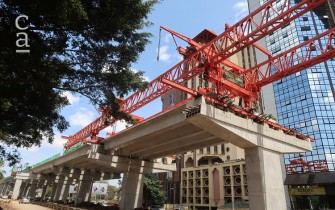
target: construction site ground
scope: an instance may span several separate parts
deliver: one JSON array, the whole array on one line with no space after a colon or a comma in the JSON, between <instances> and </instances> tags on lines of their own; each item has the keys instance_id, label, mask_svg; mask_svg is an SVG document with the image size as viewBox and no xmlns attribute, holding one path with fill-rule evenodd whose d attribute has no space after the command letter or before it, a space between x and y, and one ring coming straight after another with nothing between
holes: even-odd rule
<instances>
[{"instance_id":1,"label":"construction site ground","mask_svg":"<svg viewBox=\"0 0 335 210\"><path fill-rule=\"evenodd\" d=\"M19 204L19 201L13 201L7 202L4 200L0 200L0 207L4 210L49 210L52 208L49 208L33 204Z\"/></svg>"}]
</instances>

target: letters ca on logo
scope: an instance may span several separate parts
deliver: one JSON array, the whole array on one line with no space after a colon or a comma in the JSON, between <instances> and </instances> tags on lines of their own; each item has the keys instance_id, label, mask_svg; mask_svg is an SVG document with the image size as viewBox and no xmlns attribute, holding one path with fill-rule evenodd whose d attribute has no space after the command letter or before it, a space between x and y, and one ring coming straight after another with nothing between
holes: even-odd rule
<instances>
[{"instance_id":1,"label":"letters ca on logo","mask_svg":"<svg viewBox=\"0 0 335 210\"><path fill-rule=\"evenodd\" d=\"M16 41L16 45L18 49L16 49L16 53L30 53L30 49L29 48L30 46L28 40L28 35L26 32L27 28L28 30L28 25L23 26L23 23L27 23L28 19L28 16L24 15L19 15L15 20L15 24L16 28L20 31L17 33L16 34L17 39Z\"/></svg>"}]
</instances>

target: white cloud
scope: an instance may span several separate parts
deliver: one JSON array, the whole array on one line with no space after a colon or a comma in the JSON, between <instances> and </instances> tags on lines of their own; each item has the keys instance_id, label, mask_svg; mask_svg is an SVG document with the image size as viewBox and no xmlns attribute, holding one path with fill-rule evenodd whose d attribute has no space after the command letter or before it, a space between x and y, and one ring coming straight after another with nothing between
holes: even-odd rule
<instances>
[{"instance_id":1,"label":"white cloud","mask_svg":"<svg viewBox=\"0 0 335 210\"><path fill-rule=\"evenodd\" d=\"M170 61L171 56L172 55L168 53L168 49L169 47L170 46L164 45L160 47L159 52L159 59L163 61L167 61L166 62Z\"/></svg>"},{"instance_id":2,"label":"white cloud","mask_svg":"<svg viewBox=\"0 0 335 210\"><path fill-rule=\"evenodd\" d=\"M62 93L62 96L67 98L69 102L71 105L79 102L80 101L80 97L78 97L74 95L70 92L68 91L66 91Z\"/></svg>"},{"instance_id":3,"label":"white cloud","mask_svg":"<svg viewBox=\"0 0 335 210\"><path fill-rule=\"evenodd\" d=\"M147 76L143 75L142 77L145 81L150 82L150 78ZM133 68L131 70L136 73L138 72L138 70Z\"/></svg>"},{"instance_id":4,"label":"white cloud","mask_svg":"<svg viewBox=\"0 0 335 210\"><path fill-rule=\"evenodd\" d=\"M248 13L248 5L247 1L242 1L235 3L233 6L233 8L235 12L235 19L238 20L242 18L247 15L248 15L249 11Z\"/></svg>"},{"instance_id":5,"label":"white cloud","mask_svg":"<svg viewBox=\"0 0 335 210\"><path fill-rule=\"evenodd\" d=\"M102 130L102 132L106 132L105 134L101 133L101 134L106 135L101 137L104 137L108 138L107 136L107 132L109 133L116 132L116 133L121 131L125 129L126 129L127 125L127 123L123 120L119 121L117 121L114 125L110 126L109 126L106 128Z\"/></svg>"},{"instance_id":6,"label":"white cloud","mask_svg":"<svg viewBox=\"0 0 335 210\"><path fill-rule=\"evenodd\" d=\"M42 144L43 147L48 147L56 149L62 149L64 148L64 144L68 141L66 139L62 139L61 136L61 134L60 133L56 133L55 136L55 138L52 144L51 144L46 141L45 140Z\"/></svg>"},{"instance_id":7,"label":"white cloud","mask_svg":"<svg viewBox=\"0 0 335 210\"><path fill-rule=\"evenodd\" d=\"M23 148L19 149L20 152L24 152L33 153L37 152L41 149L46 149L59 150L64 148L64 144L66 143L66 140L61 138L61 134L59 133L55 133L55 137L53 143L51 144L48 142L46 138L43 139L40 147L38 146L33 146L29 148Z\"/></svg>"},{"instance_id":8,"label":"white cloud","mask_svg":"<svg viewBox=\"0 0 335 210\"><path fill-rule=\"evenodd\" d=\"M169 33L165 35L163 39L163 40L165 43L169 43L172 37L170 33Z\"/></svg>"},{"instance_id":9,"label":"white cloud","mask_svg":"<svg viewBox=\"0 0 335 210\"><path fill-rule=\"evenodd\" d=\"M69 118L70 126L79 126L84 127L92 122L95 118L95 114L93 112L86 108L82 107L72 115Z\"/></svg>"},{"instance_id":10,"label":"white cloud","mask_svg":"<svg viewBox=\"0 0 335 210\"><path fill-rule=\"evenodd\" d=\"M174 56L179 62L183 60L184 59L182 55L180 54L175 54Z\"/></svg>"}]
</instances>

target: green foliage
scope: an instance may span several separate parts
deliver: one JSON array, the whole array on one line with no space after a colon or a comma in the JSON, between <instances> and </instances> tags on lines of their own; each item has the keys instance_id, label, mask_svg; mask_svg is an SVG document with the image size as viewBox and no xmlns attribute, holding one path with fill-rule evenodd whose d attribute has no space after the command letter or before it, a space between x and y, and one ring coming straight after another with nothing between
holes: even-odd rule
<instances>
[{"instance_id":1,"label":"green foliage","mask_svg":"<svg viewBox=\"0 0 335 210\"><path fill-rule=\"evenodd\" d=\"M144 178L143 197L144 202L146 205L146 207L155 205L159 205L159 206L163 205L165 198L165 194L163 190L162 192L162 186L160 180L153 174L146 174Z\"/></svg>"},{"instance_id":2,"label":"green foliage","mask_svg":"<svg viewBox=\"0 0 335 210\"><path fill-rule=\"evenodd\" d=\"M277 121L277 118L271 114L266 114L263 116L265 119L269 119L267 120L271 119L275 121Z\"/></svg>"},{"instance_id":3,"label":"green foliage","mask_svg":"<svg viewBox=\"0 0 335 210\"><path fill-rule=\"evenodd\" d=\"M120 189L115 186L109 185L107 190L108 192L108 200L113 200L116 194L117 194L119 190Z\"/></svg>"},{"instance_id":4,"label":"green foliage","mask_svg":"<svg viewBox=\"0 0 335 210\"><path fill-rule=\"evenodd\" d=\"M112 0L47 0L24 1L18 0L2 0L0 4L0 35L1 39L0 48L0 142L0 157L6 157L13 165L18 158L17 150L9 151L5 147L30 147L34 145L40 145L42 138L52 142L54 138L53 128L63 131L70 125L60 113L60 109L69 104L67 98L63 95L65 91L80 94L90 99L91 103L98 106L107 105L112 108L111 114L116 117L131 120L128 116L119 112L116 97L122 97L131 91L139 89L146 85L142 71L135 72L131 68L131 64L135 62L152 35L142 30L151 23L147 21L147 15L158 0L124 0L120 1ZM30 20L20 19L19 24L22 27L28 26L28 30L23 31L28 34L30 54L20 54L16 52L17 33L21 32L15 27L15 19L22 14L27 15Z\"/></svg>"},{"instance_id":5,"label":"green foliage","mask_svg":"<svg viewBox=\"0 0 335 210\"><path fill-rule=\"evenodd\" d=\"M1 169L0 169L0 180L5 178L5 171ZM0 168L1 168L4 166L4 163L1 159L0 161Z\"/></svg>"},{"instance_id":6,"label":"green foliage","mask_svg":"<svg viewBox=\"0 0 335 210\"><path fill-rule=\"evenodd\" d=\"M54 187L52 186L48 186L46 190L45 197L50 197L51 196L54 189Z\"/></svg>"}]
</instances>

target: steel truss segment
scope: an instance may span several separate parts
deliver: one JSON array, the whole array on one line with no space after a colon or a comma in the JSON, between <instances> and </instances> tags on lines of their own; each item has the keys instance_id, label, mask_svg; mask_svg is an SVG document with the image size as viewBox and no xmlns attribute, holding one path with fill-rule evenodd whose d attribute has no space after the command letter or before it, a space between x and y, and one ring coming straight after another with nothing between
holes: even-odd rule
<instances>
[{"instance_id":1,"label":"steel truss segment","mask_svg":"<svg viewBox=\"0 0 335 210\"><path fill-rule=\"evenodd\" d=\"M281 79L285 77L332 58L334 58L335 54L334 41L335 43L335 27L317 36L294 47L255 66L248 70L245 74L245 78L248 83L253 84L258 87L261 87ZM257 76L253 78L247 77L251 74Z\"/></svg>"},{"instance_id":2,"label":"steel truss segment","mask_svg":"<svg viewBox=\"0 0 335 210\"><path fill-rule=\"evenodd\" d=\"M181 34L177 32L167 28L163 26L160 27L165 30L171 34L172 36L176 36L182 40L186 42L197 50L199 50L201 49L203 45L186 36ZM243 68L228 60L223 60L222 63L223 64L228 67L232 68L235 72L240 73L244 72L245 70ZM203 56L206 55L208 55L208 57L211 57L215 55L215 54L219 52L218 47L214 42L213 45L208 46L212 49L203 49ZM254 42L255 47L260 49L260 50L264 51L264 49L255 43ZM186 48L184 51L184 49L180 50L181 47L177 48L182 52L186 52Z\"/></svg>"}]
</instances>

